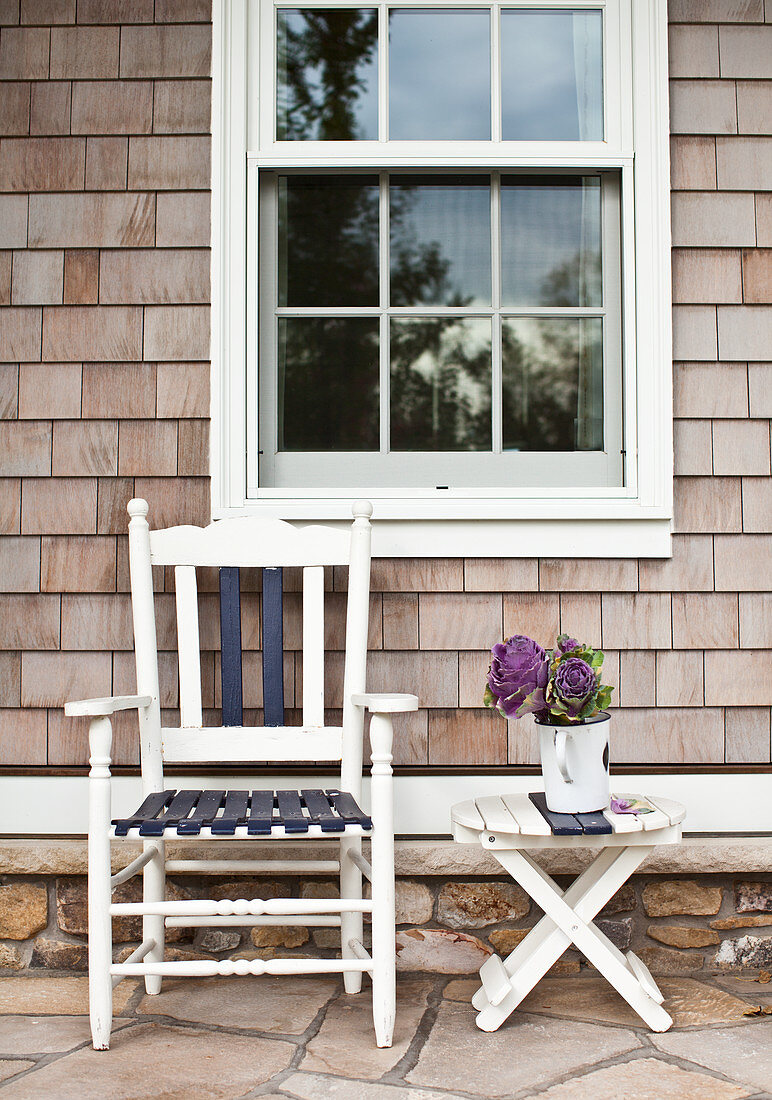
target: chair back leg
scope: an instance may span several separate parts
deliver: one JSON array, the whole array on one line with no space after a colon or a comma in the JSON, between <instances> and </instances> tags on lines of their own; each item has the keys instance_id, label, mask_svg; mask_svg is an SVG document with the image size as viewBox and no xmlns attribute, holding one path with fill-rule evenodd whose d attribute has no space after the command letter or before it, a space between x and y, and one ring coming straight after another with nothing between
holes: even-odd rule
<instances>
[{"instance_id":1,"label":"chair back leg","mask_svg":"<svg viewBox=\"0 0 772 1100\"><path fill-rule=\"evenodd\" d=\"M347 853L352 850L361 854L361 837L342 839L340 846L340 895L345 898L362 899L362 872L349 857ZM341 914L341 954L344 959L356 957L349 945L352 939L362 943L364 939L364 928L363 913L345 912ZM348 994L356 994L361 991L363 975L361 971L344 971L344 990Z\"/></svg>"},{"instance_id":2,"label":"chair back leg","mask_svg":"<svg viewBox=\"0 0 772 1100\"><path fill-rule=\"evenodd\" d=\"M109 1048L112 1022L112 983L110 971L112 960L112 928L110 912L111 894L111 866L109 833L111 812L110 773L110 755L112 732L110 718L100 717L92 720L89 731L90 753L89 800L88 887L88 938L90 1023L94 1050L105 1050Z\"/></svg>"},{"instance_id":3,"label":"chair back leg","mask_svg":"<svg viewBox=\"0 0 772 1100\"><path fill-rule=\"evenodd\" d=\"M148 902L161 902L165 900L165 844L163 839L155 839L151 842L145 842L144 849L156 848L159 854L147 864L143 871L143 901ZM143 942L154 940L155 944L146 957L146 962L162 962L164 958L165 932L165 919L163 915L144 915L143 920ZM147 995L155 995L161 992L162 979L160 975L148 974L145 977L145 987Z\"/></svg>"}]
</instances>

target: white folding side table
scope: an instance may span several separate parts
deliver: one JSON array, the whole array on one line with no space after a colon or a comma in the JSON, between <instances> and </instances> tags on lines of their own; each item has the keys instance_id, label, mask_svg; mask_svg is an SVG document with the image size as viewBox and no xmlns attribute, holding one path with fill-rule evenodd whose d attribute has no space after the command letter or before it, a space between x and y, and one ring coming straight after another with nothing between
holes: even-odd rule
<instances>
[{"instance_id":1,"label":"white folding side table","mask_svg":"<svg viewBox=\"0 0 772 1100\"><path fill-rule=\"evenodd\" d=\"M478 842L489 851L544 912L544 916L506 958L493 953L480 968L481 986L472 999L478 1028L486 1032L496 1031L572 942L654 1031L665 1032L673 1021L662 1006L663 997L646 966L631 950L624 954L593 924L593 919L657 845L680 843L685 807L673 801L645 795L655 811L645 814L616 814L607 809L595 815L550 815L553 819L566 817L562 825L573 831L558 834L526 794L507 794L479 798L452 806L453 838L460 843ZM543 848L596 848L599 854L565 892L534 860L528 850ZM598 832L610 825L610 832Z\"/></svg>"}]
</instances>

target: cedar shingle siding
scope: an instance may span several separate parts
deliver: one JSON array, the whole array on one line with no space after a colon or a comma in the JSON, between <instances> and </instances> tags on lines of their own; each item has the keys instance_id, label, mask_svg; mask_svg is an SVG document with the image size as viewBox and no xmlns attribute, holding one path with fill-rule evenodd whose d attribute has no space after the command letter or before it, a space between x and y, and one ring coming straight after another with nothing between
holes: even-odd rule
<instances>
[{"instance_id":1,"label":"cedar shingle siding","mask_svg":"<svg viewBox=\"0 0 772 1100\"><path fill-rule=\"evenodd\" d=\"M209 128L210 6L193 0L0 0L0 531L0 764L58 767L86 762L85 728L62 718L65 698L128 691L133 687L125 505L132 494L149 498L154 525L208 520ZM772 594L772 518L769 419L772 409L772 284L772 0L733 0L670 0L675 353L675 531L672 561L485 560L381 561L374 563L370 689L417 690L423 710L399 717L396 760L401 763L479 765L535 762L535 743L525 722L507 726L479 706L488 644L517 628L548 642L559 628L603 644L625 720L614 725L617 762L692 764L769 762L772 691ZM204 707L219 705L216 597L203 580ZM329 706L340 707L343 597L329 575ZM255 709L262 703L255 655L261 640L245 623L245 706ZM158 574L160 648L174 648L173 602L168 575ZM116 725L115 762L136 762L135 718L121 714ZM165 652L161 659L162 704L173 709L178 698L174 660ZM284 667L288 703L296 701L301 661L290 652ZM290 648L298 646L299 608L290 594L286 635Z\"/></svg>"}]
</instances>

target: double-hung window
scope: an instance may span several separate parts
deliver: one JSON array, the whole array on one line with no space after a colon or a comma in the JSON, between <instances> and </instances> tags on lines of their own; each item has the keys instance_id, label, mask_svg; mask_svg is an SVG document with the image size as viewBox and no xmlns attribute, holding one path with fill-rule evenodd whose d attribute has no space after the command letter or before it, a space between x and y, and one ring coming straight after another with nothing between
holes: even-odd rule
<instances>
[{"instance_id":1,"label":"double-hung window","mask_svg":"<svg viewBox=\"0 0 772 1100\"><path fill-rule=\"evenodd\" d=\"M516 552L533 553L540 536L565 521L578 537L574 553L665 553L669 514L669 284L667 276L666 130L663 126L664 4L657 0L552 0L548 3L462 0L344 0L223 0L216 26L215 216L215 501L218 512L263 507L291 518L338 518L353 496L370 496L394 532L387 550L415 554L417 546L399 542L400 519L425 520L421 540L428 553L465 553L476 538L469 521L485 521L498 554L518 530L532 532Z\"/></svg>"}]
</instances>

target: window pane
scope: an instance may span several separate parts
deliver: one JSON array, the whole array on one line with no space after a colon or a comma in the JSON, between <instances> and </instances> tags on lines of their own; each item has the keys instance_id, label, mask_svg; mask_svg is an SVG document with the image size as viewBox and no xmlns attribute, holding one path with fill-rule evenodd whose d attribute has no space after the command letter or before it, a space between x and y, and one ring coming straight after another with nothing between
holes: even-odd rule
<instances>
[{"instance_id":1,"label":"window pane","mask_svg":"<svg viewBox=\"0 0 772 1100\"><path fill-rule=\"evenodd\" d=\"M444 176L392 176L390 182L391 304L401 306L438 305L458 306L491 305L490 186L488 176Z\"/></svg>"},{"instance_id":2,"label":"window pane","mask_svg":"<svg viewBox=\"0 0 772 1100\"><path fill-rule=\"evenodd\" d=\"M502 11L501 32L502 110L502 133L504 140L603 140L602 12L595 10L549 10L513 9Z\"/></svg>"},{"instance_id":3,"label":"window pane","mask_svg":"<svg viewBox=\"0 0 772 1100\"><path fill-rule=\"evenodd\" d=\"M279 176L279 229L278 306L377 306L379 302L378 264L379 196L377 176Z\"/></svg>"},{"instance_id":4,"label":"window pane","mask_svg":"<svg viewBox=\"0 0 772 1100\"><path fill-rule=\"evenodd\" d=\"M377 49L378 19L376 9L278 9L277 17L277 140L378 140L378 80Z\"/></svg>"},{"instance_id":5,"label":"window pane","mask_svg":"<svg viewBox=\"0 0 772 1100\"><path fill-rule=\"evenodd\" d=\"M491 446L491 327L488 318L454 319L424 317L393 320L391 324L391 450L396 451L428 451L489 450Z\"/></svg>"},{"instance_id":6,"label":"window pane","mask_svg":"<svg viewBox=\"0 0 772 1100\"><path fill-rule=\"evenodd\" d=\"M379 322L377 318L280 318L278 324L278 425L279 451L356 451L379 450Z\"/></svg>"},{"instance_id":7,"label":"window pane","mask_svg":"<svg viewBox=\"0 0 772 1100\"><path fill-rule=\"evenodd\" d=\"M502 301L505 306L531 305L573 307L600 307L602 302L601 259L601 190L599 177L556 176L503 176L501 182Z\"/></svg>"},{"instance_id":8,"label":"window pane","mask_svg":"<svg viewBox=\"0 0 772 1100\"><path fill-rule=\"evenodd\" d=\"M602 322L600 318L545 318L522 317L504 319L502 325L503 375L503 450L546 451L603 450L603 381Z\"/></svg>"},{"instance_id":9,"label":"window pane","mask_svg":"<svg viewBox=\"0 0 772 1100\"><path fill-rule=\"evenodd\" d=\"M403 9L389 11L389 136L393 140L490 139L490 21L488 11Z\"/></svg>"}]
</instances>

